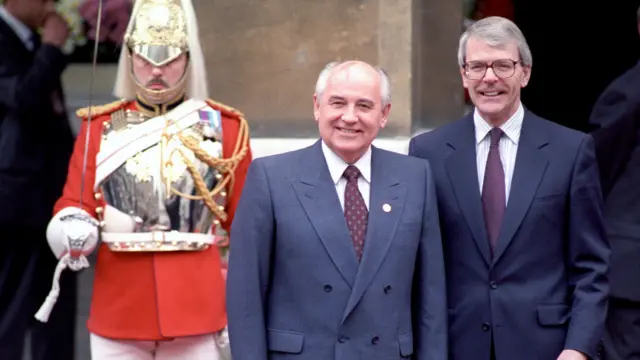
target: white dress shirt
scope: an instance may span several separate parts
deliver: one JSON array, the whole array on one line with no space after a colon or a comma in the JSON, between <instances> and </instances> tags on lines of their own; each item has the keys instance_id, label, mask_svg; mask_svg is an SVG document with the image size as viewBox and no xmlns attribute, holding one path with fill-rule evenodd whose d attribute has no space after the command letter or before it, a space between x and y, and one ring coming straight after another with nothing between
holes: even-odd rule
<instances>
[{"instance_id":1,"label":"white dress shirt","mask_svg":"<svg viewBox=\"0 0 640 360\"><path fill-rule=\"evenodd\" d=\"M5 7L0 5L0 16L16 34L20 40L24 43L26 48L30 51L32 51L34 45L31 38L33 32L23 23L8 12Z\"/></svg>"},{"instance_id":2,"label":"white dress shirt","mask_svg":"<svg viewBox=\"0 0 640 360\"><path fill-rule=\"evenodd\" d=\"M505 199L508 201L510 190L516 159L517 150L523 122L524 114L524 109L521 103L515 114L499 127L504 133L499 142L499 147L501 162L504 170L505 178L505 187L506 195ZM477 169L480 189L481 194L482 190L488 155L490 148L490 138L489 133L493 127L483 119L475 109L473 116L475 129Z\"/></svg>"},{"instance_id":3,"label":"white dress shirt","mask_svg":"<svg viewBox=\"0 0 640 360\"><path fill-rule=\"evenodd\" d=\"M328 166L329 171L342 206L344 212L344 195L347 182L346 178L343 175L349 164L348 164L331 150L323 141L322 144L322 150ZM367 209L369 208L371 173L371 148L370 146L363 156L354 164L360 171L361 175L358 179L358 188L362 195Z\"/></svg>"}]
</instances>

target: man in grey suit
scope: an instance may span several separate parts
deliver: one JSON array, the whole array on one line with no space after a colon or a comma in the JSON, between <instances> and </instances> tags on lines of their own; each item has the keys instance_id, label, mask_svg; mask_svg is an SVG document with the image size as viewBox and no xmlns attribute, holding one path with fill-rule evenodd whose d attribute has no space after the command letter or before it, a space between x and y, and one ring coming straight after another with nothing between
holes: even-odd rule
<instances>
[{"instance_id":1,"label":"man in grey suit","mask_svg":"<svg viewBox=\"0 0 640 360\"><path fill-rule=\"evenodd\" d=\"M228 321L233 360L299 359L318 360L396 359L447 360L446 296L442 248L433 178L427 161L379 149L371 145L379 130L386 125L390 107L390 82L384 71L361 62L330 63L320 74L314 97L314 112L321 138L312 146L299 150L254 160L251 165L230 233L230 255L227 288Z\"/></svg>"}]
</instances>

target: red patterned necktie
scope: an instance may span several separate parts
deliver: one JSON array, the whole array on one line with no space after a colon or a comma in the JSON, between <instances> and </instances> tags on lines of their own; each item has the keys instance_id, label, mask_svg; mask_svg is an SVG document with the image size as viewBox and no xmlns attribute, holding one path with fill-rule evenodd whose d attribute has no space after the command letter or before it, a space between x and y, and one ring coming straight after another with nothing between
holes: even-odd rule
<instances>
[{"instance_id":1,"label":"red patterned necktie","mask_svg":"<svg viewBox=\"0 0 640 360\"><path fill-rule=\"evenodd\" d=\"M344 172L343 176L347 179L347 183L344 196L344 213L348 228L353 241L357 257L359 261L361 260L367 230L368 216L368 211L362 195L358 188L358 178L361 174L357 166L349 165Z\"/></svg>"}]
</instances>

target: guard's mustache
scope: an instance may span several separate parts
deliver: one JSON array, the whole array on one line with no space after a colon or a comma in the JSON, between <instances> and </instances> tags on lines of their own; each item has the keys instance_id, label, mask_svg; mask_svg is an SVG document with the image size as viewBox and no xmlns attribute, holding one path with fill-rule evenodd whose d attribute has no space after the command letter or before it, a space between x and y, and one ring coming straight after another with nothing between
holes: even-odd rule
<instances>
[{"instance_id":1,"label":"guard's mustache","mask_svg":"<svg viewBox=\"0 0 640 360\"><path fill-rule=\"evenodd\" d=\"M155 85L161 85L165 87L169 87L168 83L162 79L158 78L156 78L151 80L145 85L148 87Z\"/></svg>"}]
</instances>

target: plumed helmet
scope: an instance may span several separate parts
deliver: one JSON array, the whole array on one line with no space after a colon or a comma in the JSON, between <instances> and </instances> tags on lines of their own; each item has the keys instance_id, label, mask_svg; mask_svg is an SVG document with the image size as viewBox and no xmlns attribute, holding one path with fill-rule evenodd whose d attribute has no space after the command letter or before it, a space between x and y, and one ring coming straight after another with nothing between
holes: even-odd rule
<instances>
[{"instance_id":1,"label":"plumed helmet","mask_svg":"<svg viewBox=\"0 0 640 360\"><path fill-rule=\"evenodd\" d=\"M199 40L197 21L191 0L137 0L134 5L132 13L124 39L124 45L121 53L114 95L120 98L131 99L140 94L145 100L157 103L171 101L182 95L199 100L204 100L208 98L204 60ZM131 63L131 55L138 55L154 66L163 66L183 54L187 54L189 61L181 80L173 86L167 89L159 90L150 89L138 81L133 74Z\"/></svg>"}]
</instances>

